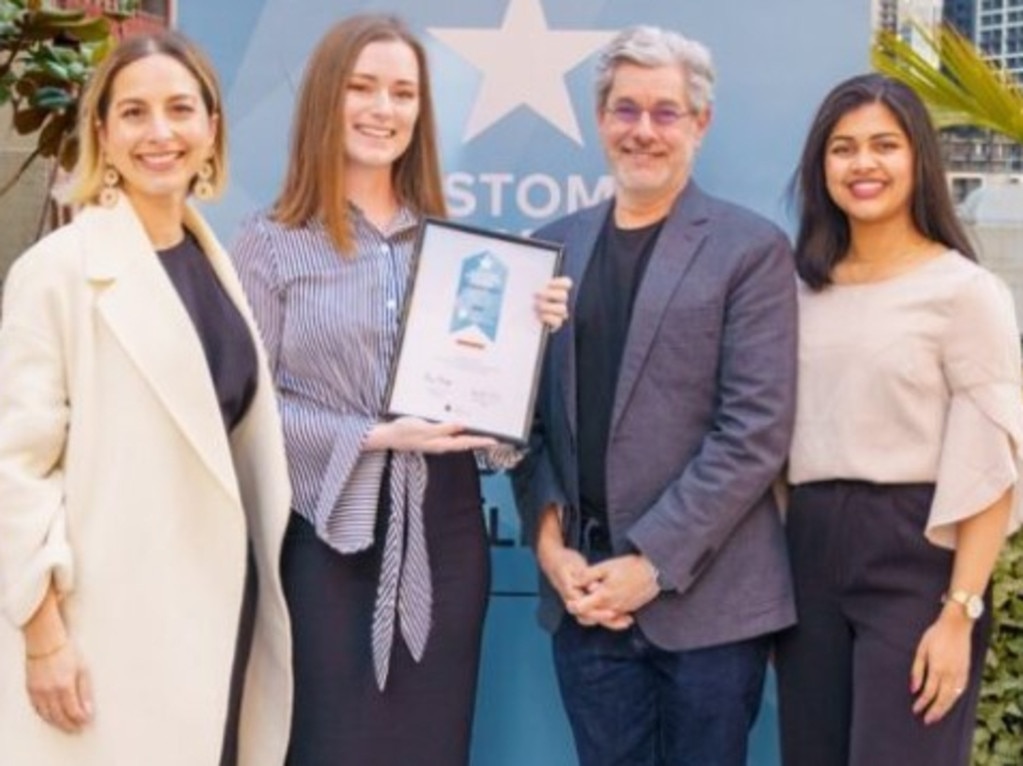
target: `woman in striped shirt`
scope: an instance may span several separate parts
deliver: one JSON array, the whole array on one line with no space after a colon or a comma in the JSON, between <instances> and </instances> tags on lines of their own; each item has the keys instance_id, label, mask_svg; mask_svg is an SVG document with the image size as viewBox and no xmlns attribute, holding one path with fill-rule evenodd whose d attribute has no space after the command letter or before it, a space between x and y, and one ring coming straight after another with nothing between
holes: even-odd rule
<instances>
[{"instance_id":1,"label":"woman in striped shirt","mask_svg":"<svg viewBox=\"0 0 1023 766\"><path fill-rule=\"evenodd\" d=\"M452 425L413 419L381 420L389 369L396 345L417 223L423 215L445 215L425 50L401 22L390 16L360 15L339 23L320 41L307 66L294 121L289 167L283 188L271 211L248 219L232 251L265 340L278 389L294 493L294 512L285 543L282 566L295 643L296 695L288 764L355 764L363 766L420 763L442 766L466 763L489 571L474 450L481 449L498 465L514 460L514 451ZM568 278L556 278L537 298L537 316L556 329L566 317Z\"/></svg>"}]
</instances>

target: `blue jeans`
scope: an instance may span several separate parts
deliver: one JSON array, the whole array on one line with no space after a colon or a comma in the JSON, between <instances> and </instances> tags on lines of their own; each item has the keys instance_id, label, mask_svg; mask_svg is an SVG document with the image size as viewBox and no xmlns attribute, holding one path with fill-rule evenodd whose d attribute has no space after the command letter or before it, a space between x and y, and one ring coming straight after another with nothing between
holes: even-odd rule
<instances>
[{"instance_id":1,"label":"blue jeans","mask_svg":"<svg viewBox=\"0 0 1023 766\"><path fill-rule=\"evenodd\" d=\"M554 659L562 696L574 737L581 766L746 766L748 735L760 707L771 636L764 636L740 642L687 651L667 651L654 646L635 625L621 633L598 627L583 627L567 614L553 639Z\"/></svg>"}]
</instances>

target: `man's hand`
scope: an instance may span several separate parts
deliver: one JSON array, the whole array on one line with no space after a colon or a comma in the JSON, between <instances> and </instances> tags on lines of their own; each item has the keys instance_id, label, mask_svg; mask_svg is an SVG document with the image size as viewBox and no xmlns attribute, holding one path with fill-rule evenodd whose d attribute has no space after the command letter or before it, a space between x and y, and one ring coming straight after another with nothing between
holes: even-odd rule
<instances>
[{"instance_id":1,"label":"man's hand","mask_svg":"<svg viewBox=\"0 0 1023 766\"><path fill-rule=\"evenodd\" d=\"M542 571L566 605L576 601L586 595L586 589L589 579L587 575L589 568L587 562L579 552L562 544L546 543L538 546L537 551L538 562Z\"/></svg>"},{"instance_id":2,"label":"man's hand","mask_svg":"<svg viewBox=\"0 0 1023 766\"><path fill-rule=\"evenodd\" d=\"M654 599L660 592L656 579L655 571L648 559L640 554L629 554L602 561L590 567L587 577L587 594L574 605L578 614L607 614L630 615Z\"/></svg>"},{"instance_id":3,"label":"man's hand","mask_svg":"<svg viewBox=\"0 0 1023 766\"><path fill-rule=\"evenodd\" d=\"M590 566L580 552L565 545L561 534L560 509L552 505L544 509L539 522L536 546L536 555L541 570L559 595L567 611L583 626L601 625L612 630L620 630L629 627L633 622L631 615L585 604L590 593L598 584L597 568Z\"/></svg>"}]
</instances>

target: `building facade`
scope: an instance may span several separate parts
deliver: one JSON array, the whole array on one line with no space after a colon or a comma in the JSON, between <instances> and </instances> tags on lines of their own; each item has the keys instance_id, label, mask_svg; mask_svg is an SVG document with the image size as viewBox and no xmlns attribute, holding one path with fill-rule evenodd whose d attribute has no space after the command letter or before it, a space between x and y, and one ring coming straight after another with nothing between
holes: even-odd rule
<instances>
[{"instance_id":1,"label":"building facade","mask_svg":"<svg viewBox=\"0 0 1023 766\"><path fill-rule=\"evenodd\" d=\"M871 0L871 8L872 28L876 30L884 30L892 32L897 31L899 18L898 7L898 0Z\"/></svg>"},{"instance_id":2,"label":"building facade","mask_svg":"<svg viewBox=\"0 0 1023 766\"><path fill-rule=\"evenodd\" d=\"M943 20L967 38L997 67L1012 74L1018 80L1023 80L1023 0L944 0ZM954 128L942 132L943 152L955 196L960 201L968 193L984 185L988 177L996 177L1014 182L1023 174L1023 146L991 131L969 128Z\"/></svg>"},{"instance_id":3,"label":"building facade","mask_svg":"<svg viewBox=\"0 0 1023 766\"><path fill-rule=\"evenodd\" d=\"M159 29L173 27L175 22L176 0L137 0L135 15L118 25L117 34L122 37L137 33L151 32ZM130 1L120 0L59 0L58 5L64 8L79 8L95 12L108 11L119 11L134 4Z\"/></svg>"},{"instance_id":4,"label":"building facade","mask_svg":"<svg viewBox=\"0 0 1023 766\"><path fill-rule=\"evenodd\" d=\"M976 0L945 0L943 10L943 20L957 29L963 36L971 40L975 40L975 32Z\"/></svg>"},{"instance_id":5,"label":"building facade","mask_svg":"<svg viewBox=\"0 0 1023 766\"><path fill-rule=\"evenodd\" d=\"M1023 0L980 0L973 3L975 7L974 26L974 41L987 58L1000 67L1019 78L1023 73Z\"/></svg>"}]
</instances>

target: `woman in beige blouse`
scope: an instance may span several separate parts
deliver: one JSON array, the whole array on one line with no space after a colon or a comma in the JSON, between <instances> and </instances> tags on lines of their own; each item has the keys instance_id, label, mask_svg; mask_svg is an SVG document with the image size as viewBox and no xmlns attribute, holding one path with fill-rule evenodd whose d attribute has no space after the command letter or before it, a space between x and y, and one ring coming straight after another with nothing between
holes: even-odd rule
<instances>
[{"instance_id":1,"label":"woman in beige blouse","mask_svg":"<svg viewBox=\"0 0 1023 766\"><path fill-rule=\"evenodd\" d=\"M800 624L781 638L777 657L784 763L788 766L964 766L968 763L982 667L990 627L986 591L1003 539L1021 525L1018 484L1023 453L1023 411L1020 399L1020 344L1012 301L1003 283L979 266L949 200L935 133L922 103L908 87L879 75L864 75L841 83L825 98L810 129L796 177L801 218L796 250L800 284L799 394L789 476L792 490L788 529Z\"/></svg>"}]
</instances>

